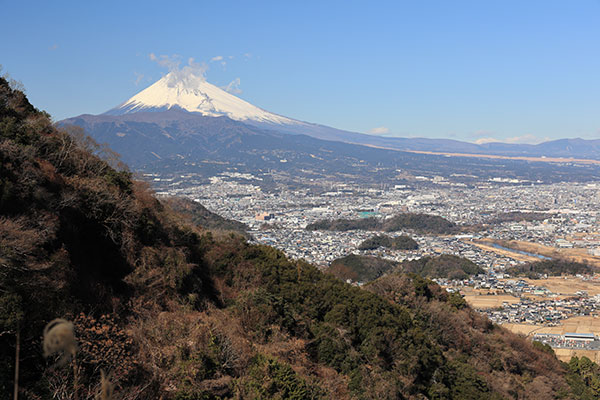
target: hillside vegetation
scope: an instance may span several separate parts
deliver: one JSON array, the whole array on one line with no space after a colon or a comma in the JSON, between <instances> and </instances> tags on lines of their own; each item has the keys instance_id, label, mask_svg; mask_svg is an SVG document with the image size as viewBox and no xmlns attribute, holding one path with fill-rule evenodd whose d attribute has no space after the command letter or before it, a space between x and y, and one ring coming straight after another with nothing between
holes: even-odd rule
<instances>
[{"instance_id":1,"label":"hillside vegetation","mask_svg":"<svg viewBox=\"0 0 600 400\"><path fill-rule=\"evenodd\" d=\"M358 255L352 254L332 261L327 271L343 281L350 280L354 282L368 282L374 280L396 267L399 263L372 256Z\"/></svg>"},{"instance_id":2,"label":"hillside vegetation","mask_svg":"<svg viewBox=\"0 0 600 400\"><path fill-rule=\"evenodd\" d=\"M212 212L198 202L186 198L178 197L167 197L160 200L173 210L185 217L187 217L190 223L201 227L208 230L219 231L230 231L235 232L243 236L247 236L248 226L240 222L224 218L219 215Z\"/></svg>"},{"instance_id":3,"label":"hillside vegetation","mask_svg":"<svg viewBox=\"0 0 600 400\"><path fill-rule=\"evenodd\" d=\"M93 398L100 388L100 369L107 372L118 399L352 399L502 399L594 398L598 393L598 367L585 358L570 365L561 364L553 355L496 326L469 308L459 296L449 294L437 285L417 275L390 274L372 283L366 290L348 285L304 262L289 260L279 251L267 246L250 245L237 234L215 234L193 225L154 198L144 185L132 180L129 173L98 157L109 153L85 137L57 131L46 114L35 109L20 91L12 90L4 79L0 79L0 393L12 392L17 343L20 350L19 390L23 399ZM41 337L45 324L57 317L73 321L78 347L74 359L61 365L43 357Z\"/></svg>"},{"instance_id":4,"label":"hillside vegetation","mask_svg":"<svg viewBox=\"0 0 600 400\"><path fill-rule=\"evenodd\" d=\"M359 230L376 231L393 232L403 230L411 230L419 233L438 234L450 234L460 231L459 227L454 223L442 217L433 215L418 213L402 213L387 219L381 219L372 217L357 219L347 219L319 220L306 226L306 230L323 230L338 231Z\"/></svg>"}]
</instances>

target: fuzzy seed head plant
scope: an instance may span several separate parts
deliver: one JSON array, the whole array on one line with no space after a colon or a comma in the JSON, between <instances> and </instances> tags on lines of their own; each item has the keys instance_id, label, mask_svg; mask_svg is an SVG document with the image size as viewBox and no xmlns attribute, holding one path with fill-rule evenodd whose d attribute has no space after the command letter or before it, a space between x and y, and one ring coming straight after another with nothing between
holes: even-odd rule
<instances>
[{"instance_id":1,"label":"fuzzy seed head plant","mask_svg":"<svg viewBox=\"0 0 600 400\"><path fill-rule=\"evenodd\" d=\"M96 396L96 400L113 400L114 386L110 381L110 378L106 376L104 370L101 370L101 383L100 392Z\"/></svg>"},{"instance_id":2,"label":"fuzzy seed head plant","mask_svg":"<svg viewBox=\"0 0 600 400\"><path fill-rule=\"evenodd\" d=\"M55 319L47 324L43 333L43 344L44 356L47 357L57 354L61 355L56 365L62 366L72 358L70 357L74 357L77 351L77 344L74 333L74 324L64 319Z\"/></svg>"}]
</instances>

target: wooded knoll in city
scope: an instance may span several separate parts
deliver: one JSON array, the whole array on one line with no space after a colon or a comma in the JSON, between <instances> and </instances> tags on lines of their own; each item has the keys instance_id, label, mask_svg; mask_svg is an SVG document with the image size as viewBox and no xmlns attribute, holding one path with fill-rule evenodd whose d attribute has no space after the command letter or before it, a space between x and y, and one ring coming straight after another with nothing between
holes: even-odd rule
<instances>
[{"instance_id":1,"label":"wooded knoll in city","mask_svg":"<svg viewBox=\"0 0 600 400\"><path fill-rule=\"evenodd\" d=\"M363 241L358 247L359 250L372 250L376 249L380 247L388 248L394 250L415 250L419 247L417 242L409 236L403 235L395 237L391 237L386 235L376 235Z\"/></svg>"},{"instance_id":2,"label":"wooded knoll in city","mask_svg":"<svg viewBox=\"0 0 600 400\"><path fill-rule=\"evenodd\" d=\"M434 257L425 257L415 260L410 260L399 262L368 255L358 255L352 254L333 261L327 271L344 281L349 280L355 282L367 283L376 279L393 270L402 273L414 274L431 279L437 278L458 279L466 279L470 277L484 272L484 270L466 258L446 254Z\"/></svg>"},{"instance_id":3,"label":"wooded knoll in city","mask_svg":"<svg viewBox=\"0 0 600 400\"><path fill-rule=\"evenodd\" d=\"M442 217L438 216L420 213L402 213L386 219L371 217L356 219L344 219L320 220L310 224L305 228L308 230L321 230L340 231L357 230L376 231L393 232L403 230L411 230L418 233L445 234L457 233L461 230L456 224Z\"/></svg>"},{"instance_id":4,"label":"wooded knoll in city","mask_svg":"<svg viewBox=\"0 0 600 400\"><path fill-rule=\"evenodd\" d=\"M513 276L525 276L532 279L540 278L545 275L550 276L573 275L581 274L588 275L595 273L595 268L585 264L567 260L552 259L518 265L507 269L506 272Z\"/></svg>"},{"instance_id":5,"label":"wooded knoll in city","mask_svg":"<svg viewBox=\"0 0 600 400\"><path fill-rule=\"evenodd\" d=\"M216 234L190 223L154 198L146 186L98 156L107 150L87 139L55 130L48 115L33 108L22 92L11 89L5 79L0 79L0 333L0 392L9 393L13 386L16 342L20 343L20 392L22 398L92 398L100 387L100 369L108 372L118 398L216 399L221 398L281 398L296 399L335 398L391 399L404 398L458 399L475 398L592 398L599 395L597 365L580 360L563 365L550 353L495 325L469 308L459 296L449 294L437 285L417 275L391 274L371 284L366 290L348 285L304 262L287 259L283 253L267 246L250 245L238 234ZM73 321L79 346L74 362L59 367L42 357L41 334L46 323L58 317Z\"/></svg>"}]
</instances>

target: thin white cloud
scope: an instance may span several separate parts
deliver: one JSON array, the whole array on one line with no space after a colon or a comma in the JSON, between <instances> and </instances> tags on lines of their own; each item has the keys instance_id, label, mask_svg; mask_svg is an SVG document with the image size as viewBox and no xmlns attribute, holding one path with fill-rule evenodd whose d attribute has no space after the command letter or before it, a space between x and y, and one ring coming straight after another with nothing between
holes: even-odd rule
<instances>
[{"instance_id":1,"label":"thin white cloud","mask_svg":"<svg viewBox=\"0 0 600 400\"><path fill-rule=\"evenodd\" d=\"M242 91L239 87L241 83L241 81L239 77L238 77L231 82L227 85L221 88L228 92L234 94L240 94L243 92Z\"/></svg>"},{"instance_id":2,"label":"thin white cloud","mask_svg":"<svg viewBox=\"0 0 600 400\"><path fill-rule=\"evenodd\" d=\"M521 136L517 136L505 139L506 143L527 144L537 144L550 140L550 138L548 137L539 137L532 134L526 134Z\"/></svg>"},{"instance_id":3,"label":"thin white cloud","mask_svg":"<svg viewBox=\"0 0 600 400\"><path fill-rule=\"evenodd\" d=\"M227 62L224 56L219 55L219 56L212 57L210 60L211 63L215 62L219 62L223 68L226 66ZM230 56L227 58L231 59L234 57Z\"/></svg>"},{"instance_id":4,"label":"thin white cloud","mask_svg":"<svg viewBox=\"0 0 600 400\"><path fill-rule=\"evenodd\" d=\"M134 83L137 87L138 86L145 76L143 73L139 73L135 71L133 73L135 77Z\"/></svg>"},{"instance_id":5,"label":"thin white cloud","mask_svg":"<svg viewBox=\"0 0 600 400\"><path fill-rule=\"evenodd\" d=\"M173 70L178 69L181 62L182 57L176 54L171 56L167 55L160 55L158 56L151 52L149 55L150 60L155 62L162 67L166 67L169 71Z\"/></svg>"},{"instance_id":6,"label":"thin white cloud","mask_svg":"<svg viewBox=\"0 0 600 400\"><path fill-rule=\"evenodd\" d=\"M382 126L380 127L376 127L369 130L368 133L372 134L376 134L380 135L389 133L390 132L389 128L385 127L386 126Z\"/></svg>"},{"instance_id":7,"label":"thin white cloud","mask_svg":"<svg viewBox=\"0 0 600 400\"><path fill-rule=\"evenodd\" d=\"M475 140L474 144L475 143L480 145L483 144L497 142L501 142L501 140L491 137L486 137Z\"/></svg>"},{"instance_id":8,"label":"thin white cloud","mask_svg":"<svg viewBox=\"0 0 600 400\"><path fill-rule=\"evenodd\" d=\"M185 86L190 88L197 87L198 82L204 82L208 67L204 62L199 63L195 62L194 58L189 58L187 63L188 64L180 68L182 57L178 55L174 55L170 56L166 55L160 55L158 56L153 53L150 53L149 58L161 66L167 68L169 72L167 83L167 85L172 86L181 81Z\"/></svg>"},{"instance_id":9,"label":"thin white cloud","mask_svg":"<svg viewBox=\"0 0 600 400\"><path fill-rule=\"evenodd\" d=\"M526 134L521 136L515 136L513 137L500 139L492 137L486 137L475 140L474 143L479 144L494 143L492 142L515 144L539 144L551 140L549 137L539 137L532 134Z\"/></svg>"}]
</instances>

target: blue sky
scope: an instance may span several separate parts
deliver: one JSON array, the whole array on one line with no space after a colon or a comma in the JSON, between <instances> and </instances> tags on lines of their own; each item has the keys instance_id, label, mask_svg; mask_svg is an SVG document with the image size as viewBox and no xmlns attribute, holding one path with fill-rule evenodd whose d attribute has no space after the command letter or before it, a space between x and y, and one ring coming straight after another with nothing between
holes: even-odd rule
<instances>
[{"instance_id":1,"label":"blue sky","mask_svg":"<svg viewBox=\"0 0 600 400\"><path fill-rule=\"evenodd\" d=\"M532 142L563 137L600 138L600 0L394 1L261 1L177 1L167 2L0 1L3 16L0 28L0 63L13 78L22 81L33 104L51 113L56 120L84 113L97 114L106 111L159 79L167 70L150 59L150 54L180 57L184 64L190 58L208 65L207 80L222 87L239 79L240 97L267 110L290 117L359 132L377 132L395 136L443 137L471 141L501 140L515 142Z\"/></svg>"}]
</instances>

